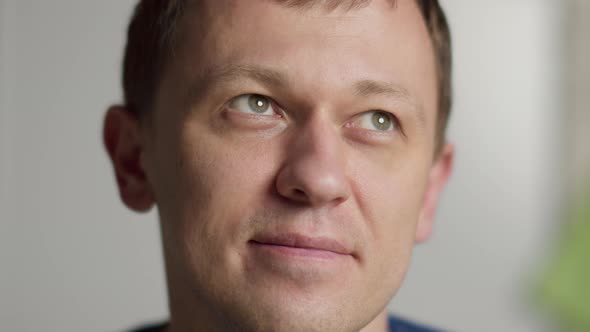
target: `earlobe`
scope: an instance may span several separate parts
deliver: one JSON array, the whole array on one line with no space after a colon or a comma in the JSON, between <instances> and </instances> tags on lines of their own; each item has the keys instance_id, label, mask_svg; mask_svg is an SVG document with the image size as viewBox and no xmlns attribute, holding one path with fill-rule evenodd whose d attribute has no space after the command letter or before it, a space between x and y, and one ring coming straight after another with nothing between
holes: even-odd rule
<instances>
[{"instance_id":1,"label":"earlobe","mask_svg":"<svg viewBox=\"0 0 590 332\"><path fill-rule=\"evenodd\" d=\"M131 113L124 106L113 106L106 112L103 131L103 143L112 162L121 198L125 205L131 209L140 212L148 211L154 205L154 197L143 166L141 160L142 155L144 151L139 122L136 116Z\"/></svg>"},{"instance_id":2,"label":"earlobe","mask_svg":"<svg viewBox=\"0 0 590 332\"><path fill-rule=\"evenodd\" d=\"M429 182L426 190L422 208L417 225L415 237L415 242L420 243L425 242L430 236L432 232L435 213L442 192L452 172L454 159L454 146L451 144L445 144L438 158L431 169L429 177Z\"/></svg>"}]
</instances>

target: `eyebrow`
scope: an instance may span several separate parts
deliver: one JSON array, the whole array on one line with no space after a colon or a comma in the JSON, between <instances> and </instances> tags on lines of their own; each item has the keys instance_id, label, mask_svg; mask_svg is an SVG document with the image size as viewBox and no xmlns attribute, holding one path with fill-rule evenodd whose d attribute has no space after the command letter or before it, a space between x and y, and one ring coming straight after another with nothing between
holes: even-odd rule
<instances>
[{"instance_id":1,"label":"eyebrow","mask_svg":"<svg viewBox=\"0 0 590 332\"><path fill-rule=\"evenodd\" d=\"M288 80L286 75L276 70L259 66L251 65L243 65L239 65L219 66L210 68L196 80L195 84L192 84L189 93L191 100L197 100L208 92L209 88L222 84L245 78L253 80L269 87L277 87L282 88L286 86Z\"/></svg>"},{"instance_id":2,"label":"eyebrow","mask_svg":"<svg viewBox=\"0 0 590 332\"><path fill-rule=\"evenodd\" d=\"M424 111L419 102L418 103L409 91L401 85L384 81L370 80L362 80L354 83L354 91L357 96L367 98L377 95L383 95L398 100L402 100L411 106L422 125L426 122Z\"/></svg>"},{"instance_id":3,"label":"eyebrow","mask_svg":"<svg viewBox=\"0 0 590 332\"><path fill-rule=\"evenodd\" d=\"M191 100L196 100L206 94L212 87L242 79L250 79L270 88L285 88L288 84L288 75L275 69L256 65L232 64L233 65L212 67L203 73L192 86L189 93ZM401 100L410 105L421 123L425 123L425 115L422 108L408 90L399 84L383 81L365 79L357 81L353 84L353 91L356 96L364 98L380 95L392 98L396 100Z\"/></svg>"}]
</instances>

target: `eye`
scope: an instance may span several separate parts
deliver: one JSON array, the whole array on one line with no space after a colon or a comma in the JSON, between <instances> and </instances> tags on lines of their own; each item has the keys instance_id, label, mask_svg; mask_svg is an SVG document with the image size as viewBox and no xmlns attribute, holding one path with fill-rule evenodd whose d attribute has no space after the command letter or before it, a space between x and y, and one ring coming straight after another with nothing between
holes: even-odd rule
<instances>
[{"instance_id":1,"label":"eye","mask_svg":"<svg viewBox=\"0 0 590 332\"><path fill-rule=\"evenodd\" d=\"M392 131L396 129L397 125L397 120L391 113L383 111L371 111L361 114L355 122L355 126L365 129L380 131Z\"/></svg>"},{"instance_id":2,"label":"eye","mask_svg":"<svg viewBox=\"0 0 590 332\"><path fill-rule=\"evenodd\" d=\"M265 96L257 94L246 94L236 97L230 102L229 107L234 110L245 113L264 115L273 115L275 112L272 100Z\"/></svg>"}]
</instances>

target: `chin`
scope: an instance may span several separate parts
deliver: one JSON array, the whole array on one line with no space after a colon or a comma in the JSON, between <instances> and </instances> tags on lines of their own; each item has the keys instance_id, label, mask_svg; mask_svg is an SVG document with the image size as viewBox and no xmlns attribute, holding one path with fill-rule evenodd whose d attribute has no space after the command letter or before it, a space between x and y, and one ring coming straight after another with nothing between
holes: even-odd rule
<instances>
[{"instance_id":1,"label":"chin","mask_svg":"<svg viewBox=\"0 0 590 332\"><path fill-rule=\"evenodd\" d=\"M244 300L238 303L226 304L226 311L232 318L227 321L239 322L226 330L246 331L291 332L358 332L382 312L388 301L387 295L383 293L380 299L366 297L350 293L351 287L339 290L329 289L290 287L283 283L267 281L262 288L252 285L248 290L248 294L242 294L238 297ZM232 296L236 296L235 292Z\"/></svg>"},{"instance_id":2,"label":"chin","mask_svg":"<svg viewBox=\"0 0 590 332\"><path fill-rule=\"evenodd\" d=\"M241 324L235 326L239 331L268 332L357 332L363 328L375 315L368 315L364 320L359 320L358 311L354 312L350 312L347 308L326 306L326 303L317 303L313 305L302 305L294 301L290 304L288 297L276 303L259 303L255 306L248 307L242 314L245 319L240 319ZM351 325L353 321L357 325ZM364 322L359 324L360 321Z\"/></svg>"}]
</instances>

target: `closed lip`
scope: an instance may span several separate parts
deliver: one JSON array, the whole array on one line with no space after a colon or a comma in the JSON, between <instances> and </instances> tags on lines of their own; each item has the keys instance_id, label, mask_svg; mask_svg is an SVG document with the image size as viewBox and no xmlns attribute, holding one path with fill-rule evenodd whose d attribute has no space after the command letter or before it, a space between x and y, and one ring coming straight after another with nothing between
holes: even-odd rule
<instances>
[{"instance_id":1,"label":"closed lip","mask_svg":"<svg viewBox=\"0 0 590 332\"><path fill-rule=\"evenodd\" d=\"M353 251L342 243L334 239L326 237L316 237L293 233L277 233L275 234L260 234L254 237L250 242L261 245L271 245L302 249L317 250L330 252L342 255L352 255Z\"/></svg>"}]
</instances>

